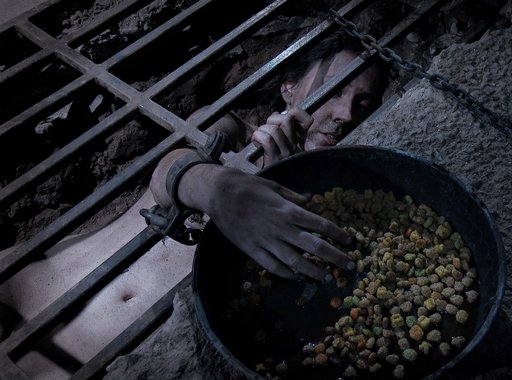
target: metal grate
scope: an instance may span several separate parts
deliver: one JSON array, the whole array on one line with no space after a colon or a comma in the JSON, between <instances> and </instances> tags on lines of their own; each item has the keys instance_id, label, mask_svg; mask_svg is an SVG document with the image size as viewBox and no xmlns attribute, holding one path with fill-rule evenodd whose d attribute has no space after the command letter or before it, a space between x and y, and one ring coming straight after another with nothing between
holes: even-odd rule
<instances>
[{"instance_id":1,"label":"metal grate","mask_svg":"<svg viewBox=\"0 0 512 380\"><path fill-rule=\"evenodd\" d=\"M64 214L11 252L0 257L0 284L76 229L125 190L149 174L168 151L186 144L197 146L206 142L205 128L238 105L237 101L267 82L287 63L339 26L327 17L226 93L214 100L207 112L193 122L186 122L183 117L163 105L162 97L199 73L290 7L292 0L270 1L256 9L241 9L235 1L207 0L183 2L183 9L169 8L149 31L134 35L106 51L90 56L83 47L108 32L108 28L149 4L149 0L119 0L76 30L63 30L63 20L91 1L71 2L52 0L45 4L5 24L0 31L0 47L5 54L0 59L0 89L2 109L0 113L0 150L5 163L22 158L8 147L19 146L37 122L77 99L101 93L113 112L99 123L87 124L63 141L57 151L34 157L37 163L22 173L16 173L9 164L3 169L7 183L0 190L0 212L8 207L91 149L100 141L136 118L144 120L159 137L160 142L103 185L81 199ZM0 378L28 378L13 362L59 324L70 310L89 299L161 239L149 229L145 229L70 290L0 344ZM211 31L208 15L215 8L236 7L235 16L215 33L213 41L200 40L199 47L191 54L184 45L181 52L167 62L166 73L146 88L136 87L134 74L141 72L137 65L148 51L159 48L163 40L178 43L186 26L198 24ZM86 363L73 375L72 379L87 379L103 374L106 366L117 356L127 352L148 335L172 312L172 300L177 289L191 283L188 276L90 361ZM377 58L377 53L373 51L359 56L342 72L308 98L302 106L311 113ZM393 47L446 2L439 0L424 1L378 39L381 45ZM260 152L251 144L238 152L230 152L222 156L223 163L253 174L258 169L252 164ZM364 11L372 2L368 0L344 1L337 13L349 19ZM480 35L489 24L479 23L463 38L468 40ZM397 95L392 97L380 109L388 108L396 99ZM27 140L25 146L39 142Z\"/></svg>"}]
</instances>

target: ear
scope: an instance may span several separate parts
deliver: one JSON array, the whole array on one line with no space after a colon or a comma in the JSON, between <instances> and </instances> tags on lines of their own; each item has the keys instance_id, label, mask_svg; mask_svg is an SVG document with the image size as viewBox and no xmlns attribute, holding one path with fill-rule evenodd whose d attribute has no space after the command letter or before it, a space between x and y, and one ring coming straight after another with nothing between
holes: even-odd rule
<instances>
[{"instance_id":1,"label":"ear","mask_svg":"<svg viewBox=\"0 0 512 380\"><path fill-rule=\"evenodd\" d=\"M282 97L286 104L290 107L293 105L293 93L295 88L297 84L296 82L290 80L286 80L288 81L283 82L280 89Z\"/></svg>"}]
</instances>

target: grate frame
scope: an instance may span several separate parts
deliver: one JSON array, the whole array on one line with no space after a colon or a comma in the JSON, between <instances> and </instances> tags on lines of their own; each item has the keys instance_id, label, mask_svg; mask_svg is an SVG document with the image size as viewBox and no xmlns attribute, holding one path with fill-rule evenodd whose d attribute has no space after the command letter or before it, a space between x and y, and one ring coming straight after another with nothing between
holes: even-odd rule
<instances>
[{"instance_id":1,"label":"grate frame","mask_svg":"<svg viewBox=\"0 0 512 380\"><path fill-rule=\"evenodd\" d=\"M213 5L217 0L200 0L100 63L89 60L72 47L146 4L150 0L127 0L103 13L88 24L63 38L56 38L34 23L38 15L52 7L60 4L64 0L51 0L0 26L0 34L13 31L38 48L0 73L0 86L40 62L53 56L78 71L79 76L0 125L0 138L72 98L80 90L92 82L125 103L119 109L0 190L0 206L5 207L51 176L97 141L113 131L125 122L140 114L169 131L170 135L128 167L29 240L10 253L0 258L0 285L28 264L37 255L45 252L111 201L136 179L151 171L168 151L184 143L198 147L206 142L205 129L231 109L239 98L264 82L290 60L338 27L332 20L326 19L212 104L206 113L189 123L156 102L155 98L195 75L278 14L292 0L276 0L144 91L139 91L113 74L112 68L185 23L204 8ZM0 378L30 379L12 360L33 345L59 323L60 319L76 305L89 299L159 241L160 237L151 230L146 228L71 289L0 344ZM71 379L88 379L100 376L110 362L118 356L127 352L148 335L172 313L172 300L176 292L190 283L190 274L73 375ZM344 70L309 97L302 105L306 111L313 112L377 58L377 51L372 51L358 57ZM379 39L380 44L391 47L402 39L432 12L444 5L444 0L428 0ZM262 152L252 143L240 151L223 154L221 159L224 165L237 168L249 173L256 173L258 168L252 163ZM342 17L350 18L370 4L372 0L351 0L337 11ZM463 40L470 41L487 29L488 24L480 23ZM394 95L369 117L373 118L394 104L400 95ZM405 88L411 87L417 80L413 80Z\"/></svg>"}]
</instances>

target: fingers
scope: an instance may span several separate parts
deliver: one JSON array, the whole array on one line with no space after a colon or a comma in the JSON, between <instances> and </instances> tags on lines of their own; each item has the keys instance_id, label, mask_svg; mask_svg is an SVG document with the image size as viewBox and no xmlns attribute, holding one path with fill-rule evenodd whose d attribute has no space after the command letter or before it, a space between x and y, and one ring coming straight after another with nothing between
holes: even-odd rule
<instances>
[{"instance_id":1,"label":"fingers","mask_svg":"<svg viewBox=\"0 0 512 380\"><path fill-rule=\"evenodd\" d=\"M315 232L346 245L351 243L352 239L345 231L326 219L303 209L298 206L292 206L296 211L289 211L291 218L289 228L281 230L282 232L271 247L267 247L279 260L299 273L323 281L326 277L326 271L303 257L301 252L307 252L322 259L326 262L331 263L340 268L351 271L355 269L355 264L349 255L339 250L327 241L313 234ZM277 192L286 199L298 205L307 201L306 197L287 188L279 185Z\"/></svg>"},{"instance_id":2,"label":"fingers","mask_svg":"<svg viewBox=\"0 0 512 380\"><path fill-rule=\"evenodd\" d=\"M278 184L277 191L282 197L291 202L300 206L301 206L305 205L308 201L307 197L296 192L286 187L279 185Z\"/></svg>"},{"instance_id":3,"label":"fingers","mask_svg":"<svg viewBox=\"0 0 512 380\"><path fill-rule=\"evenodd\" d=\"M295 243L308 252L323 259L324 260L346 270L354 270L355 265L351 258L346 254L340 251L330 244L325 240L305 231L301 231L299 234L299 239Z\"/></svg>"},{"instance_id":4,"label":"fingers","mask_svg":"<svg viewBox=\"0 0 512 380\"><path fill-rule=\"evenodd\" d=\"M297 239L293 239L293 242L274 242L273 246L268 248L273 252L261 248L256 254L251 254L251 257L272 274L289 279L296 279L301 275L315 279L322 282L328 278L329 271L304 257L300 252L307 252L339 267L350 271L354 269L355 265L349 256L338 250L326 241L317 237L310 233L303 231L299 231Z\"/></svg>"},{"instance_id":5,"label":"fingers","mask_svg":"<svg viewBox=\"0 0 512 380\"><path fill-rule=\"evenodd\" d=\"M346 245L351 244L352 240L348 233L339 227L334 223L318 215L301 208L296 208L293 217L296 228L283 235L283 240L292 245L304 251L319 257L326 261L346 270L353 270L355 265L351 258L346 254L340 251L327 241L312 234L314 232L330 238L339 243ZM300 206L305 204L308 198L283 186L279 185L277 191L282 197ZM313 277L308 268L300 265L299 270L308 270L308 272L300 272Z\"/></svg>"},{"instance_id":6,"label":"fingers","mask_svg":"<svg viewBox=\"0 0 512 380\"><path fill-rule=\"evenodd\" d=\"M297 108L293 108L283 113L274 113L267 119L267 123L259 127L252 135L252 141L262 146L264 150L264 163L267 165L289 156L297 152L304 142L304 138L307 131L313 122L313 118L304 110Z\"/></svg>"},{"instance_id":7,"label":"fingers","mask_svg":"<svg viewBox=\"0 0 512 380\"><path fill-rule=\"evenodd\" d=\"M252 135L252 140L260 143L263 147L267 155L274 156L279 159L290 156L292 154L296 152L296 142L288 139L283 130L277 125L270 125L266 124L259 127Z\"/></svg>"},{"instance_id":8,"label":"fingers","mask_svg":"<svg viewBox=\"0 0 512 380\"><path fill-rule=\"evenodd\" d=\"M308 215L305 217L301 215L301 217L296 219L298 220L297 226L302 227L307 230L311 231L316 232L322 235L330 238L339 243L343 245L351 245L352 239L348 233L334 223L316 214L312 213L308 211L305 211Z\"/></svg>"},{"instance_id":9,"label":"fingers","mask_svg":"<svg viewBox=\"0 0 512 380\"><path fill-rule=\"evenodd\" d=\"M281 243L272 247L273 254L263 248L250 255L254 260L272 274L288 279L296 279L302 276L310 277L319 281L324 281L328 272L324 269L303 257L295 248L285 243Z\"/></svg>"},{"instance_id":10,"label":"fingers","mask_svg":"<svg viewBox=\"0 0 512 380\"><path fill-rule=\"evenodd\" d=\"M323 281L328 273L327 271L309 260L305 258L298 252L296 248L292 247L285 243L283 243L274 247L276 257L290 268L297 273L310 277L319 281Z\"/></svg>"},{"instance_id":11,"label":"fingers","mask_svg":"<svg viewBox=\"0 0 512 380\"><path fill-rule=\"evenodd\" d=\"M267 120L267 124L275 125L279 125L289 140L294 142L294 144L301 142L310 126L312 125L314 119L310 114L303 110L298 108L292 108L284 113L273 113Z\"/></svg>"},{"instance_id":12,"label":"fingers","mask_svg":"<svg viewBox=\"0 0 512 380\"><path fill-rule=\"evenodd\" d=\"M295 279L296 276L291 269L278 260L277 261L276 257L264 249L262 249L255 251L251 252L250 256L260 265L268 271L274 275L288 279Z\"/></svg>"}]
</instances>

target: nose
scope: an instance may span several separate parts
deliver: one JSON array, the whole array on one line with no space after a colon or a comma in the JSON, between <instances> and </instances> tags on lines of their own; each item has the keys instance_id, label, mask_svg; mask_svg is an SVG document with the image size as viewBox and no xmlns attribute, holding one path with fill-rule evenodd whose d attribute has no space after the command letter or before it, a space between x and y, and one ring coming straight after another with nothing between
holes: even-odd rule
<instances>
[{"instance_id":1,"label":"nose","mask_svg":"<svg viewBox=\"0 0 512 380\"><path fill-rule=\"evenodd\" d=\"M332 120L338 125L344 125L349 124L353 121L352 104L352 100L349 96L345 96L336 97L332 99L330 112Z\"/></svg>"}]
</instances>

